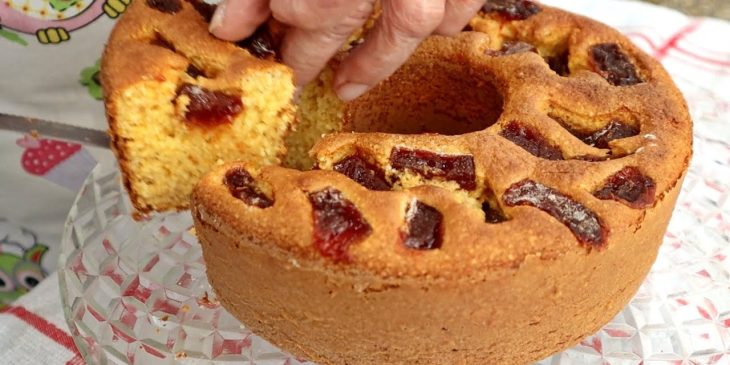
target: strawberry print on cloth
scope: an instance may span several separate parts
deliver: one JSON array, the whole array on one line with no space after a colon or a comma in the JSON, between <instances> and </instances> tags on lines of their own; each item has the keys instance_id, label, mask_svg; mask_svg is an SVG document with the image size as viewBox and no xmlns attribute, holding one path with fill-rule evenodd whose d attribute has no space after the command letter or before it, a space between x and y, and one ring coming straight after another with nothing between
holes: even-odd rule
<instances>
[{"instance_id":1,"label":"strawberry print on cloth","mask_svg":"<svg viewBox=\"0 0 730 365\"><path fill-rule=\"evenodd\" d=\"M93 156L80 144L50 139L35 138L29 134L17 141L17 145L25 149L21 159L21 166L27 173L42 177L49 181L73 191L80 189L85 179L97 163Z\"/></svg>"}]
</instances>

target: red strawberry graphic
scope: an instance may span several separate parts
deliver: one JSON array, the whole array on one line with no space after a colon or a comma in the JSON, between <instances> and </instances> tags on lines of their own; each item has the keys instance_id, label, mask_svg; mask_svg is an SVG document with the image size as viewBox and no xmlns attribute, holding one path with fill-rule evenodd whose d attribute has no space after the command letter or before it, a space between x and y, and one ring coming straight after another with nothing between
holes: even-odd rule
<instances>
[{"instance_id":1,"label":"red strawberry graphic","mask_svg":"<svg viewBox=\"0 0 730 365\"><path fill-rule=\"evenodd\" d=\"M45 174L53 168L67 159L82 148L81 144L70 143L61 141L46 139L36 139L30 136L27 136L16 143L20 146L26 148L21 160L22 166L26 172L35 175L41 176Z\"/></svg>"}]
</instances>

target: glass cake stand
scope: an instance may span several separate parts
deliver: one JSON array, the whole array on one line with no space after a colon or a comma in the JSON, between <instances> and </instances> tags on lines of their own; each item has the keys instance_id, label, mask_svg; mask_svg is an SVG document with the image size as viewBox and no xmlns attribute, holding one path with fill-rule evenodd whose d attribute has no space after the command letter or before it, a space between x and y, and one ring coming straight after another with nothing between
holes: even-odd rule
<instances>
[{"instance_id":1,"label":"glass cake stand","mask_svg":"<svg viewBox=\"0 0 730 365\"><path fill-rule=\"evenodd\" d=\"M80 352L89 364L210 364L233 363L265 365L312 364L291 357L250 332L218 304L208 282L199 243L191 232L192 220L189 212L155 215L136 221L116 168L98 166L88 178L68 216L62 243L60 282L66 320ZM658 260L638 293L628 306L604 328L575 347L538 363L542 365L649 365L730 364L730 194L729 179L712 181L721 177L709 170L713 167L701 160L694 162ZM708 142L695 148L718 148L717 152L730 156L730 150L726 145Z\"/></svg>"}]
</instances>

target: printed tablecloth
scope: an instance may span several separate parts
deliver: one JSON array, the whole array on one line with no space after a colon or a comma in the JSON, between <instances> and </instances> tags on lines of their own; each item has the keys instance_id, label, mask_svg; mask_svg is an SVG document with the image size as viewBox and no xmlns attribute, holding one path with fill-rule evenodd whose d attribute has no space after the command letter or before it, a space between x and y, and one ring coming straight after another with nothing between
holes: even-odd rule
<instances>
[{"instance_id":1,"label":"printed tablecloth","mask_svg":"<svg viewBox=\"0 0 730 365\"><path fill-rule=\"evenodd\" d=\"M695 156L655 271L669 275L672 263L682 259L683 267L691 266L691 259L695 256L713 264L708 267L696 267L697 283L708 282L728 289L725 297L705 296L700 303L678 302L674 308L690 307L716 329L700 333L698 338L708 340L711 332L718 339L712 350L707 348L706 364L730 364L730 41L730 23L709 18L692 18L672 10L634 1L549 0L545 2L596 18L620 29L642 48L662 61L686 96L695 122ZM110 151L42 137L0 131L0 312L0 364L80 364L84 362L74 345L63 318L55 269L64 219L82 182L80 178L98 163L111 166L115 163ZM0 113L53 120L98 129L106 128L98 81L98 62L104 43L114 21L126 8L126 0L8 0L0 4ZM630 359L618 360L608 357L608 343L602 344L598 335L581 345L593 352L599 364L638 364ZM660 356L654 364L699 364L685 360ZM663 281L646 285L667 285Z\"/></svg>"}]
</instances>

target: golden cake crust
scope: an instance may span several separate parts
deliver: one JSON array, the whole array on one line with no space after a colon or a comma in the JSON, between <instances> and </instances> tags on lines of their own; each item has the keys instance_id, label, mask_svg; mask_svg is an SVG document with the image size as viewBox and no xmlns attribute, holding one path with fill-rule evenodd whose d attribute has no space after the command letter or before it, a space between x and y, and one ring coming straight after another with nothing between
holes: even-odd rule
<instances>
[{"instance_id":1,"label":"golden cake crust","mask_svg":"<svg viewBox=\"0 0 730 365\"><path fill-rule=\"evenodd\" d=\"M578 244L574 235L563 223L539 209L529 206L507 206L500 198L515 183L527 179L542 183L578 201L601 218L608 233L607 248L626 242L645 224L647 214L677 188L691 156L691 122L683 98L661 66L611 29L594 21L545 6L542 12L520 23L519 28L530 34L541 32L557 23L575 30L569 37L571 53L584 54L587 45L608 40L619 43L639 66L645 82L629 87L613 86L581 64L579 57L571 59L572 77L557 76L536 53L524 53L503 57L483 57L490 46L489 38L474 33L461 35L456 40L433 36L423 44L404 68L408 72L410 63L422 67L437 58L461 63L475 83L491 84L504 96L504 110L496 123L485 130L453 136L431 134L337 133L324 136L311 152L321 170L302 172L274 166L259 169L244 163L220 167L204 178L194 192L194 211L268 242L310 257L321 256L312 243L312 207L306 194L334 186L358 208L374 230L364 240L350 247L351 266L360 266L382 276L478 277L493 267L519 267L526 258L532 256L553 259L569 252L591 253L591 248ZM330 171L335 163L356 152L388 170L391 151L399 146L451 155L470 155L475 159L477 188L466 195L480 196L488 190L495 193L509 220L498 224L484 224L484 215L479 209L469 209L460 195L449 192L456 188L454 183L421 179L399 191L371 191L343 175ZM444 216L444 243L439 250L413 252L398 246L407 206L414 198L437 208ZM593 195L611 176L627 166L635 167L654 180L656 191L652 206L645 209L636 209L613 200L600 200ZM608 119L632 120L639 124L640 132L635 136L612 141L609 149L598 149L582 142L547 115L564 115L605 123ZM265 209L249 206L232 196L223 181L225 172L242 165L263 185L270 187L274 205ZM513 121L532 127L561 149L564 160L551 160L535 156L500 135L505 125ZM369 97L383 91L376 89L343 108L349 117L365 108L368 114L382 117L383 112L401 105L412 105L420 97L419 90L403 90L399 100L370 102ZM402 69L386 82L409 77Z\"/></svg>"},{"instance_id":2,"label":"golden cake crust","mask_svg":"<svg viewBox=\"0 0 730 365\"><path fill-rule=\"evenodd\" d=\"M544 6L541 12L524 21L502 22L484 14L472 21L472 28L489 35L464 34L454 39L431 37L401 70L370 93L343 107L347 126L362 133L328 134L310 152L321 170L302 172L276 167L256 168L245 163L223 166L206 176L194 191L192 207L211 282L224 306L257 333L294 354L325 364L527 364L564 349L598 330L626 305L653 264L691 155L691 123L684 100L660 65L612 29L591 20ZM400 110L421 109L433 100L424 96L428 73L418 74L421 69L451 71L447 63L464 66L458 72L468 73L467 91L485 88L500 93L504 107L494 124L482 130L450 136L443 135L366 133L392 127L393 122L418 115L395 115ZM371 191L343 175L328 170L348 156L359 155L393 174L390 157L397 147L474 157L477 189L465 192L452 182L399 175L398 191ZM314 211L307 195L334 186L360 213L373 229L365 238L348 248L349 262L343 265L323 256L314 243ZM607 238L602 246L583 245L565 224L544 211L531 206L506 206L504 194L513 185L526 179L539 182L576 200L600 217ZM437 250L419 251L402 246L408 206L415 198L443 213L443 244ZM654 180L656 191L649 207L639 208L593 196L612 176L629 165ZM594 71L587 55L590 45L608 42L619 46L636 66L644 83L624 87L612 86ZM614 140L604 149L588 146L558 123L558 117L603 126L611 119L630 121L641 129L635 136ZM511 122L528 125L561 150L562 160L538 158L501 135ZM224 182L227 171L245 168L273 201L271 208L259 209L233 197ZM487 224L481 210L469 208L470 199L491 193L508 220L498 224ZM510 38L545 46L546 51L489 57L483 55L502 48L506 33ZM561 47L569 53L570 77L558 76L541 57ZM487 96L458 99L466 120L495 102Z\"/></svg>"},{"instance_id":3,"label":"golden cake crust","mask_svg":"<svg viewBox=\"0 0 730 365\"><path fill-rule=\"evenodd\" d=\"M269 236L243 233L227 223L206 217L196 217L196 231L201 241L209 279L222 305L244 322L249 329L296 356L322 364L488 364L505 365L528 364L567 348L594 333L624 307L637 290L653 262L678 192L676 188L646 218L647 223L633 235L631 241L616 245L599 254L586 254L584 250L575 250L551 259L529 256L517 267L497 267L487 269L477 275L451 279L424 277L384 278L367 270L347 270L304 258L271 243Z\"/></svg>"}]
</instances>

